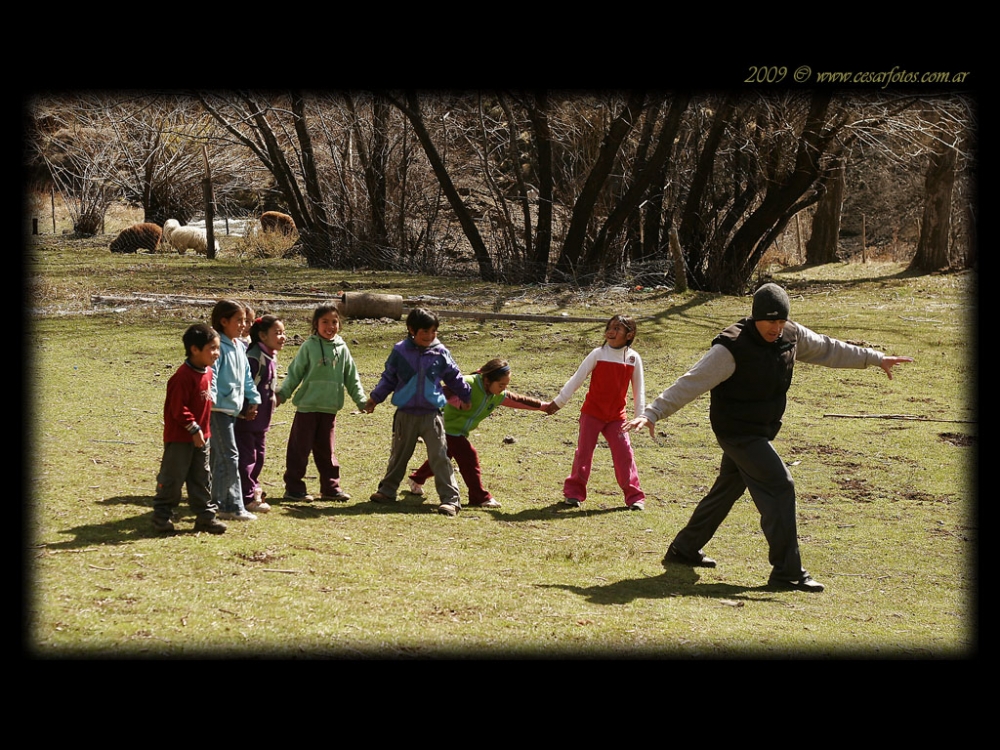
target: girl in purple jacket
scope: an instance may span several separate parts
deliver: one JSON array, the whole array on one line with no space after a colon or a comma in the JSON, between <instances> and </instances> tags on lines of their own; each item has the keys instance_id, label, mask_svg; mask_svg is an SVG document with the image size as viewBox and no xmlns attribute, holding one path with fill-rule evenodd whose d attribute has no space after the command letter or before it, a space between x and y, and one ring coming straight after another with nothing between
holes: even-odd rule
<instances>
[{"instance_id":1,"label":"girl in purple jacket","mask_svg":"<svg viewBox=\"0 0 1000 750\"><path fill-rule=\"evenodd\" d=\"M283 322L276 316L268 314L255 319L249 330L250 343L247 353L252 377L261 397L261 403L254 418L248 419L241 417L235 424L236 441L239 454L238 471L246 510L255 513L267 513L271 506L265 502L265 495L259 482L265 456L266 433L269 429L275 403L274 389L276 381L277 364L276 357L286 341L286 336Z\"/></svg>"}]
</instances>

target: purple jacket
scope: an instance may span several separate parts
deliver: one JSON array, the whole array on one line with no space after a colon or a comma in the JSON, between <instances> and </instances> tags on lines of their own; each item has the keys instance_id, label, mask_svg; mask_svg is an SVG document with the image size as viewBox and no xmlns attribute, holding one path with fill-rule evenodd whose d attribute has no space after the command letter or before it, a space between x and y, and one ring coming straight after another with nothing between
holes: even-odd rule
<instances>
[{"instance_id":1,"label":"purple jacket","mask_svg":"<svg viewBox=\"0 0 1000 750\"><path fill-rule=\"evenodd\" d=\"M379 383L370 393L370 398L376 403L381 403L392 393L391 403L403 412L413 414L425 414L441 411L447 402L441 386L442 382L465 403L470 403L471 389L445 346L435 339L434 344L422 350L409 337L395 345L385 364L385 368Z\"/></svg>"},{"instance_id":2,"label":"purple jacket","mask_svg":"<svg viewBox=\"0 0 1000 750\"><path fill-rule=\"evenodd\" d=\"M239 419L235 420L235 431L240 432L265 432L269 429L274 408L274 388L276 380L277 364L273 351L259 342L248 347L247 354L252 378L262 399L254 420ZM244 413L249 405L245 404Z\"/></svg>"}]
</instances>

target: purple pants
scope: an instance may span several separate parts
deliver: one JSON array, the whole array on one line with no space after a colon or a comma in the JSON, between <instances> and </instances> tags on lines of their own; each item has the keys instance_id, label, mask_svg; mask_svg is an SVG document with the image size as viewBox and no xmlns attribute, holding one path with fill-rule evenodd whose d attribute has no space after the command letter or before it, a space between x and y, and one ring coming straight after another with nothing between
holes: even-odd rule
<instances>
[{"instance_id":1,"label":"purple pants","mask_svg":"<svg viewBox=\"0 0 1000 750\"><path fill-rule=\"evenodd\" d=\"M337 495L340 490L340 465L335 454L335 414L298 411L295 415L289 435L286 454L286 470L283 477L286 492L303 493L307 492L304 480L310 454L311 453L319 473L320 481L320 494L325 495Z\"/></svg>"},{"instance_id":2,"label":"purple pants","mask_svg":"<svg viewBox=\"0 0 1000 750\"><path fill-rule=\"evenodd\" d=\"M477 451L467 437L447 435L447 455L456 461L461 475L468 489L468 504L475 506L480 505L493 497L483 486L481 470ZM421 485L434 474L429 462L425 461L409 478Z\"/></svg>"},{"instance_id":3,"label":"purple pants","mask_svg":"<svg viewBox=\"0 0 1000 750\"><path fill-rule=\"evenodd\" d=\"M625 502L629 507L635 502L646 498L640 486L635 460L628 433L622 433L623 420L605 422L587 414L581 412L578 444L570 476L565 480L563 493L566 498L574 498L584 502L587 496L587 485L592 468L593 456L599 436L603 434L611 451L617 481L625 496Z\"/></svg>"},{"instance_id":4,"label":"purple pants","mask_svg":"<svg viewBox=\"0 0 1000 750\"><path fill-rule=\"evenodd\" d=\"M254 501L256 491L259 486L259 478L264 464L266 432L259 432L240 430L236 430L235 435L237 448L239 453L238 470L243 495L244 505Z\"/></svg>"}]
</instances>

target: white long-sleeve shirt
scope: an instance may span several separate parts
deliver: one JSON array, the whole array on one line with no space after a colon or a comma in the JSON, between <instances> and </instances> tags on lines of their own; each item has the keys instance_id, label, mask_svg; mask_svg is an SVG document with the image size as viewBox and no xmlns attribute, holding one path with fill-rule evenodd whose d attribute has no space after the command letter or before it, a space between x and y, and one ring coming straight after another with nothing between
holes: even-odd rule
<instances>
[{"instance_id":1,"label":"white long-sleeve shirt","mask_svg":"<svg viewBox=\"0 0 1000 750\"><path fill-rule=\"evenodd\" d=\"M736 369L735 359L727 347L722 345L714 345L689 371L679 378L647 407L641 415L651 422L668 417L689 403L731 377ZM794 326L799 333L795 353L796 361L836 368L848 368L863 369L873 365L880 366L885 355L873 349L860 347L814 332L803 325L788 321L785 327Z\"/></svg>"}]
</instances>

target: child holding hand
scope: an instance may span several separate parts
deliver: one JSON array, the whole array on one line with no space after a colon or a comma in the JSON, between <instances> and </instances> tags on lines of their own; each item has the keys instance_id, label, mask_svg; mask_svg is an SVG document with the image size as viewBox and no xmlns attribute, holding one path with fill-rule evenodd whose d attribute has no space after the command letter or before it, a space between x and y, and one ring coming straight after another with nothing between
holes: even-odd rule
<instances>
[{"instance_id":1,"label":"child holding hand","mask_svg":"<svg viewBox=\"0 0 1000 750\"><path fill-rule=\"evenodd\" d=\"M633 450L627 433L621 431L625 423L628 388L631 384L636 415L641 415L645 409L643 368L641 357L631 346L636 334L636 322L632 317L619 314L612 317L606 325L604 344L590 352L576 372L545 410L551 415L565 405L589 376L590 384L580 415L579 439L570 476L564 482L562 505L579 508L586 499L593 457L599 435L603 434L610 448L617 481L625 496L626 506L632 510L643 511L645 496L640 486Z\"/></svg>"},{"instance_id":2,"label":"child holding hand","mask_svg":"<svg viewBox=\"0 0 1000 750\"><path fill-rule=\"evenodd\" d=\"M220 334L220 354L215 373L217 397L212 408L211 427L213 442L211 453L213 499L219 504L219 518L225 520L248 521L256 520L256 516L245 509L239 474L239 451L236 443L235 424L238 418L254 419L261 399L253 380L245 349L238 339L243 334L245 323L244 305L224 298L215 304L212 313L212 325ZM250 404L245 411L244 402Z\"/></svg>"},{"instance_id":3,"label":"child holding hand","mask_svg":"<svg viewBox=\"0 0 1000 750\"><path fill-rule=\"evenodd\" d=\"M310 452L319 471L321 500L345 502L351 497L340 486L340 465L335 453L336 431L336 415L343 408L345 389L359 409L366 406L366 397L356 365L346 344L338 334L342 323L336 303L330 302L317 307L312 316L312 334L302 345L290 365L286 376L276 392L277 404L281 404L290 398L297 409L289 436L286 454L285 489L284 500L312 501L314 497L307 492L304 480Z\"/></svg>"},{"instance_id":4,"label":"child holding hand","mask_svg":"<svg viewBox=\"0 0 1000 750\"><path fill-rule=\"evenodd\" d=\"M443 411L448 456L455 459L469 492L468 506L483 508L500 508L500 503L483 487L481 469L477 451L469 440L469 434L499 406L543 411L547 405L538 399L507 390L512 376L509 363L502 359L492 359L473 374L463 378L471 387L471 406L463 409L449 400ZM409 485L411 493L422 496L424 482L434 474L428 460L409 476Z\"/></svg>"},{"instance_id":5,"label":"child holding hand","mask_svg":"<svg viewBox=\"0 0 1000 750\"><path fill-rule=\"evenodd\" d=\"M239 456L239 475L244 506L247 511L254 513L268 513L271 507L264 499L265 494L259 482L265 457L266 435L270 427L275 401L275 388L277 368L277 353L282 349L286 339L283 321L274 315L266 314L254 320L249 327L250 344L247 353L251 376L261 398L261 403L254 418L245 416L235 422L235 435Z\"/></svg>"},{"instance_id":6,"label":"child holding hand","mask_svg":"<svg viewBox=\"0 0 1000 750\"><path fill-rule=\"evenodd\" d=\"M460 497L448 451L441 410L447 402L441 383L449 388L462 403L468 405L471 398L471 389L445 346L437 339L438 319L434 313L421 308L414 308L408 315L406 321L408 337L395 345L387 361L380 381L370 395L363 411L370 413L392 393L392 402L397 408L393 421L392 447L387 470L376 492L369 497L375 503L394 503L418 438L423 438L441 503L438 510L441 514L453 517L460 511Z\"/></svg>"},{"instance_id":7,"label":"child holding hand","mask_svg":"<svg viewBox=\"0 0 1000 750\"><path fill-rule=\"evenodd\" d=\"M213 395L213 366L220 355L220 341L217 332L205 324L196 324L189 327L182 336L187 360L168 380L164 408L164 448L154 501L153 526L157 532L170 533L175 530L171 515L180 502L182 485L186 484L189 504L196 515L194 530L220 535L226 531L226 526L216 519L218 506L212 498L209 439L211 434L210 419Z\"/></svg>"}]
</instances>

